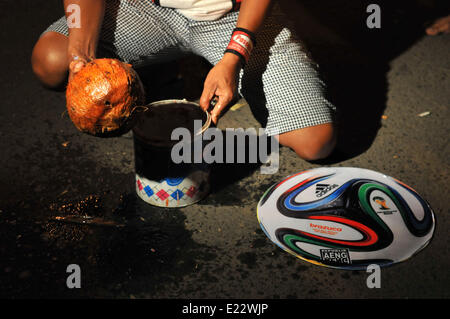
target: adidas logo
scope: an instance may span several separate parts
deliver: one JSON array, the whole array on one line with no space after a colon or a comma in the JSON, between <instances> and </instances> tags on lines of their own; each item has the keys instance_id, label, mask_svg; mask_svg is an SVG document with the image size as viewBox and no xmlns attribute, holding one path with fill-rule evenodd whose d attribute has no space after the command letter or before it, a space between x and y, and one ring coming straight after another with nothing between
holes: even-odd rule
<instances>
[{"instance_id":1,"label":"adidas logo","mask_svg":"<svg viewBox=\"0 0 450 319\"><path fill-rule=\"evenodd\" d=\"M321 197L331 190L339 186L340 185L335 184L329 185L331 184L316 184L316 189L315 191L316 197Z\"/></svg>"}]
</instances>

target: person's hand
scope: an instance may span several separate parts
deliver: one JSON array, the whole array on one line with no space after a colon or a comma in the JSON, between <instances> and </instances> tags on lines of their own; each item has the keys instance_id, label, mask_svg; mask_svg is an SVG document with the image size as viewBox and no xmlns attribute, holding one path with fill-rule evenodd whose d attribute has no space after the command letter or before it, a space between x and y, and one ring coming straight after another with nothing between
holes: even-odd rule
<instances>
[{"instance_id":1,"label":"person's hand","mask_svg":"<svg viewBox=\"0 0 450 319\"><path fill-rule=\"evenodd\" d=\"M233 54L226 53L222 59L211 69L204 83L204 87L202 95L200 99L200 105L203 110L207 111L210 105L211 100L216 96L218 100L210 114L214 123L217 124L218 119L223 110L232 100L237 89L237 79L240 71L241 65L239 58Z\"/></svg>"},{"instance_id":2,"label":"person's hand","mask_svg":"<svg viewBox=\"0 0 450 319\"><path fill-rule=\"evenodd\" d=\"M433 23L433 25L426 29L426 33L429 35L436 35L440 33L450 33L450 15L445 17L444 17L437 20Z\"/></svg>"},{"instance_id":3,"label":"person's hand","mask_svg":"<svg viewBox=\"0 0 450 319\"><path fill-rule=\"evenodd\" d=\"M74 52L69 54L71 58L71 60L69 66L69 76L68 80L70 81L74 75L80 71L88 62L94 59L94 58L88 56L80 53L76 53Z\"/></svg>"}]
</instances>

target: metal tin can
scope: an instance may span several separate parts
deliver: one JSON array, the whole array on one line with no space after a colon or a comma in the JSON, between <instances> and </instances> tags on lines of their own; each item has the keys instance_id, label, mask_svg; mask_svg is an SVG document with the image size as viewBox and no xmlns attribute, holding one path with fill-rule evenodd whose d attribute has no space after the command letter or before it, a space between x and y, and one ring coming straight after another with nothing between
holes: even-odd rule
<instances>
[{"instance_id":1,"label":"metal tin can","mask_svg":"<svg viewBox=\"0 0 450 319\"><path fill-rule=\"evenodd\" d=\"M195 141L202 138L202 133L211 126L211 119L209 113L202 110L198 104L184 100L163 100L147 105L147 110L141 115L133 129L133 134L135 157L136 181L136 192L141 199L152 205L163 207L183 207L196 203L207 195L210 189L210 166L203 162L195 164L193 160L187 163L175 163L171 155L173 146L179 142L170 139L173 130L180 127L188 129L191 137L185 146L192 149ZM201 120L201 128L195 131L194 120Z\"/></svg>"}]
</instances>

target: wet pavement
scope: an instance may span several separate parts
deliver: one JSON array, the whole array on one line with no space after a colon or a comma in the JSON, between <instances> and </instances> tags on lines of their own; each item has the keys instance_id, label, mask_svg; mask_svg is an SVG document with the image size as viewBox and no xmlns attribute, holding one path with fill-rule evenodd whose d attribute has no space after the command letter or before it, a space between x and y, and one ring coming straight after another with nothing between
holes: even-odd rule
<instances>
[{"instance_id":1,"label":"wet pavement","mask_svg":"<svg viewBox=\"0 0 450 319\"><path fill-rule=\"evenodd\" d=\"M386 25L380 31L364 28L365 7L359 3L326 1L322 3L283 1L283 8L294 18L296 28L320 63L333 100L339 108L339 152L321 163L309 163L299 159L289 149L281 148L279 172L272 175L261 175L257 165L218 165L213 167L211 194L198 204L178 209L167 209L150 206L135 196L133 139L130 133L119 138L101 139L78 133L65 112L64 93L44 90L32 76L29 58L33 45L42 30L62 13L60 1L19 1L0 2L1 74L0 147L0 298L40 297L189 298L401 298L449 297L450 280L448 194L450 154L448 145L450 45L450 36L427 37L420 31L431 16L422 16L422 10L386 4ZM408 261L382 270L382 289L370 289L366 287L367 272L326 269L304 262L282 251L268 240L259 227L256 217L257 202L266 189L287 175L322 165L364 167L393 176L412 186L430 203L436 214L437 226L434 238L428 247ZM146 85L149 101L169 97L199 99L202 81L209 66L199 58L189 57L176 63L139 71ZM247 106L225 114L218 127L259 127ZM82 289L67 289L68 264L78 264L82 272ZM152 75L165 73L164 80Z\"/></svg>"}]
</instances>

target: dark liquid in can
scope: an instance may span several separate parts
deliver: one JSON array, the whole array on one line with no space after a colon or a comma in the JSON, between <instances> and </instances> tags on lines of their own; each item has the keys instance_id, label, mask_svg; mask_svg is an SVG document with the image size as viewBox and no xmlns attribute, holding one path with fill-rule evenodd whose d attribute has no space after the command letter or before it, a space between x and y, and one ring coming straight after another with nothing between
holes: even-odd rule
<instances>
[{"instance_id":1,"label":"dark liquid in can","mask_svg":"<svg viewBox=\"0 0 450 319\"><path fill-rule=\"evenodd\" d=\"M192 137L199 132L194 132L194 120L201 120L202 126L207 122L207 116L203 110L195 104L183 103L172 103L170 104L163 104L149 107L147 111L141 115L133 129L135 157L135 166L137 174L150 180L158 181L167 178L172 178L185 177L197 164L182 163L177 164L172 161L171 154L172 147L180 141L171 141L171 135L174 129L182 127L188 129Z\"/></svg>"}]
</instances>

